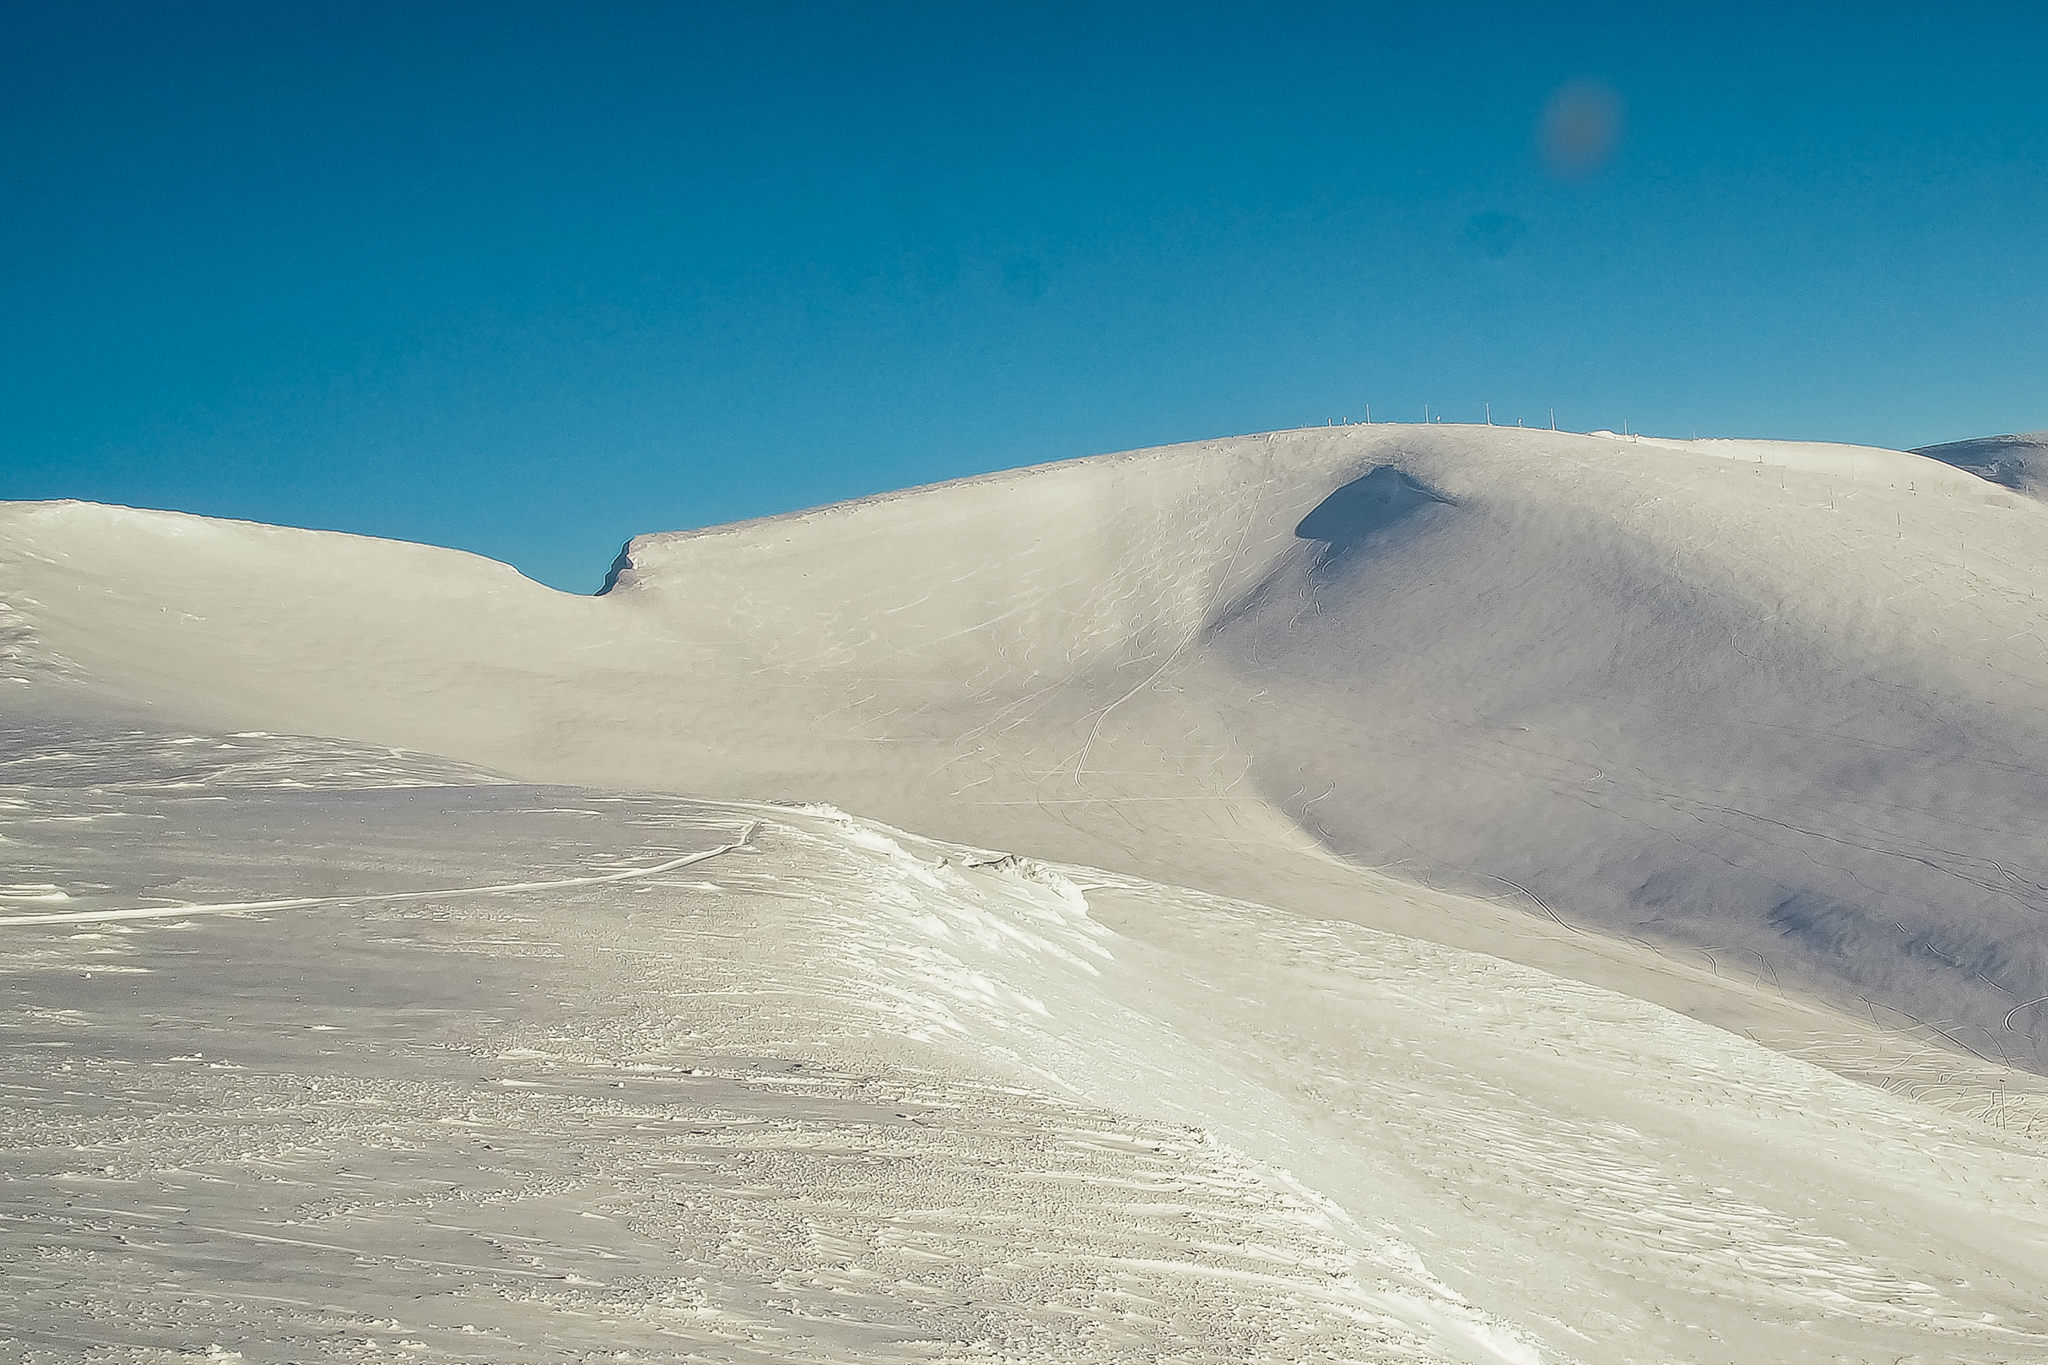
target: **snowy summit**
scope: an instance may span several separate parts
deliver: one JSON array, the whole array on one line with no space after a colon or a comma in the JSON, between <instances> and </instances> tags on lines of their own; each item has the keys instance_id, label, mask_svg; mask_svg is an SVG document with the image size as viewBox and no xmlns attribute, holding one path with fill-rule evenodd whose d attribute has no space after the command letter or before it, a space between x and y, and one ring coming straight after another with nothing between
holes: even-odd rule
<instances>
[{"instance_id":1,"label":"snowy summit","mask_svg":"<svg viewBox=\"0 0 2048 1365\"><path fill-rule=\"evenodd\" d=\"M2048 436L1997 437L1922 450L1373 424L1276 432L1071 461L628 544L598 597L556 593L493 561L417 545L69 501L0 504L0 953L9 982L5 1343L27 1361L1395 1361L1472 1362L2048 1361L2048 708Z\"/></svg>"}]
</instances>

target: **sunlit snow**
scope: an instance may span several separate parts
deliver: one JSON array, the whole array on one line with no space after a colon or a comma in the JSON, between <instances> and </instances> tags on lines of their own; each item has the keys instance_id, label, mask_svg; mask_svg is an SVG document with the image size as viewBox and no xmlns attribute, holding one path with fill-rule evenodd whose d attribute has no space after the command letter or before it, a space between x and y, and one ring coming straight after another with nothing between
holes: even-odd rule
<instances>
[{"instance_id":1,"label":"sunlit snow","mask_svg":"<svg viewBox=\"0 0 2048 1365\"><path fill-rule=\"evenodd\" d=\"M2044 950L2048 516L2024 482L1897 451L1458 428L1352 427L1263 435L1050 466L629 546L605 596L574 599L455 551L84 504L0 505L0 966L7 976L0 1340L28 1361L2048 1361L2048 950Z\"/></svg>"}]
</instances>

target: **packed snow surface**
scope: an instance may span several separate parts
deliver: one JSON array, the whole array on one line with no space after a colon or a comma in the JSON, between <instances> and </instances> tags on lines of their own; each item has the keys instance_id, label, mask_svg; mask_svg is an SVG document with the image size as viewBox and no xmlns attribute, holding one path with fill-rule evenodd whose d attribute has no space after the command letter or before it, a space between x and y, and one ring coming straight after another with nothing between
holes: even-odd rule
<instances>
[{"instance_id":1,"label":"packed snow surface","mask_svg":"<svg viewBox=\"0 0 2048 1365\"><path fill-rule=\"evenodd\" d=\"M604 596L575 599L456 551L77 503L0 505L0 956L12 988L1 1336L34 1361L215 1359L2046 1361L2048 947L2044 947L2048 510L1983 461L1846 447L1374 426L1278 433L1073 462L629 545Z\"/></svg>"}]
</instances>

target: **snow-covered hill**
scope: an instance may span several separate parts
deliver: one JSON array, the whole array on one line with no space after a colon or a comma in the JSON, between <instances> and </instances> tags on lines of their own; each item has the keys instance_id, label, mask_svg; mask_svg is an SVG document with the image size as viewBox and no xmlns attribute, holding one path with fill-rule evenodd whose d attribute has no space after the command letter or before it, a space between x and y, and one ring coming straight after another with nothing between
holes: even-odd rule
<instances>
[{"instance_id":1,"label":"snow-covered hill","mask_svg":"<svg viewBox=\"0 0 2048 1365\"><path fill-rule=\"evenodd\" d=\"M18 870L0 921L7 1170L0 1250L10 1290L0 1340L29 1362L440 1360L1455 1362L2048 1360L2038 1272L2048 1251L2039 1141L2048 1113L2022 1099L1972 1122L1827 1073L1661 1009L1484 956L1119 876L920 840L834 811L510 784L415 755L264 736L38 730L11 737L0 838Z\"/></svg>"},{"instance_id":2,"label":"snow-covered hill","mask_svg":"<svg viewBox=\"0 0 2048 1365\"><path fill-rule=\"evenodd\" d=\"M414 546L76 504L10 507L0 572L15 671L38 695L118 697L169 721L342 736L448 754L525 777L760 798L823 799L941 837L994 843L1493 951L1747 1028L1769 1009L1624 945L1633 938L1764 996L1808 992L2005 1064L2041 1069L2048 1056L2048 957L2039 928L2048 846L2034 812L2048 796L2048 611L2040 597L2048 508L1934 460L1872 449L1744 442L1670 442L1487 428L1348 427L1237 438L1018 471L732 527L635 540L606 597L570 598L475 557Z\"/></svg>"},{"instance_id":3,"label":"snow-covered hill","mask_svg":"<svg viewBox=\"0 0 2048 1365\"><path fill-rule=\"evenodd\" d=\"M1976 438L1918 449L1914 452L1970 471L1986 479L2036 498L2048 497L2048 431Z\"/></svg>"},{"instance_id":4,"label":"snow-covered hill","mask_svg":"<svg viewBox=\"0 0 2048 1365\"><path fill-rule=\"evenodd\" d=\"M2048 1360L2038 1305L2048 1130L2048 841L2034 816L2048 793L2048 506L1945 461L1874 449L1464 428L1354 427L1275 433L1051 465L629 545L602 597L556 594L489 560L428 547L78 503L0 505L1 965L18 988L7 1254L31 1310L0 1329L45 1359L151 1360L218 1341L254 1360L394 1354L500 1362L611 1348L652 1359Z\"/></svg>"}]
</instances>

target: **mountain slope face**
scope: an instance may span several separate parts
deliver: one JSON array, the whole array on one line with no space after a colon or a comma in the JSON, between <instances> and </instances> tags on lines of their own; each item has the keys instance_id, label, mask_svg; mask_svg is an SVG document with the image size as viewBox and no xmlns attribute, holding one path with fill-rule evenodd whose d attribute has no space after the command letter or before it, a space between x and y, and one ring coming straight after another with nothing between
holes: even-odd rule
<instances>
[{"instance_id":1,"label":"mountain slope face","mask_svg":"<svg viewBox=\"0 0 2048 1365\"><path fill-rule=\"evenodd\" d=\"M2048 431L1976 438L1917 449L1915 453L1965 469L1986 479L2036 498L2048 497Z\"/></svg>"},{"instance_id":2,"label":"mountain slope face","mask_svg":"<svg viewBox=\"0 0 2048 1365\"><path fill-rule=\"evenodd\" d=\"M5 513L6 657L24 706L127 706L181 721L333 735L435 751L526 777L751 797L823 799L941 837L1004 846L1478 948L1796 1042L1801 997L1827 998L2005 1065L2048 1065L2048 962L2040 931L2048 842L2033 816L2048 794L2048 618L2040 599L2048 510L1963 470L1905 453L1837 446L1646 440L1484 428L1351 427L1240 438L1046 466L726 528L633 541L605 597L573 599L454 552L72 504L16 505Z\"/></svg>"}]
</instances>

